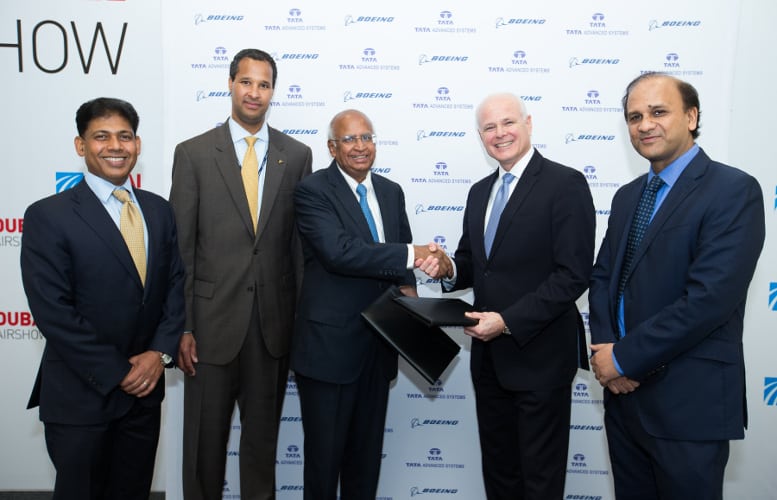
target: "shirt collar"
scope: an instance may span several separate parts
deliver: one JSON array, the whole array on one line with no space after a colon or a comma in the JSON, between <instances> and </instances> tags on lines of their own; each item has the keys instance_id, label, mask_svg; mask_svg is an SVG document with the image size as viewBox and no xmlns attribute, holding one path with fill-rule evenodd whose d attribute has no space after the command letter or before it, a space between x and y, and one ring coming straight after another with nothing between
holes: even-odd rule
<instances>
[{"instance_id":1,"label":"shirt collar","mask_svg":"<svg viewBox=\"0 0 777 500\"><path fill-rule=\"evenodd\" d=\"M519 180L522 174L533 157L536 151L533 146L530 151L517 161L513 166L509 172L516 177L516 181ZM502 179L502 178L507 171L500 165L498 169L498 180Z\"/></svg>"},{"instance_id":2,"label":"shirt collar","mask_svg":"<svg viewBox=\"0 0 777 500\"><path fill-rule=\"evenodd\" d=\"M359 184L364 185L367 189L367 193L373 190L371 179L371 171L368 171L366 176L364 180L360 183L359 183L345 172L340 165L336 163L338 170L345 180L352 191L356 194L356 189Z\"/></svg>"},{"instance_id":3,"label":"shirt collar","mask_svg":"<svg viewBox=\"0 0 777 500\"><path fill-rule=\"evenodd\" d=\"M84 178L87 184L102 203L107 203L110 199L114 190L118 187L123 187L129 192L132 199L136 201L134 191L129 176L122 186L117 186L106 180L88 171L84 173Z\"/></svg>"},{"instance_id":4,"label":"shirt collar","mask_svg":"<svg viewBox=\"0 0 777 500\"><path fill-rule=\"evenodd\" d=\"M671 188L691 161L699 151L699 146L695 143L691 148L676 159L666 167L658 174L655 174L651 168L649 169L647 182L649 183L655 175L659 175L664 182Z\"/></svg>"},{"instance_id":5,"label":"shirt collar","mask_svg":"<svg viewBox=\"0 0 777 500\"><path fill-rule=\"evenodd\" d=\"M269 135L267 121L265 120L257 133L253 134L249 132L230 117L228 121L229 130L234 143L242 142L245 143L244 139L248 136L254 136L258 138L258 140L266 144L269 142Z\"/></svg>"}]
</instances>

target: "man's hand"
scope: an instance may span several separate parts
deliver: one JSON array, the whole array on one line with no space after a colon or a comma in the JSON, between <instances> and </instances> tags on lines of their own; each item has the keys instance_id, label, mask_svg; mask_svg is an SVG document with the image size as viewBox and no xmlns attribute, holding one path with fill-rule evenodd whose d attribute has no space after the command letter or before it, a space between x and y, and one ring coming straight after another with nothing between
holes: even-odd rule
<instances>
[{"instance_id":1,"label":"man's hand","mask_svg":"<svg viewBox=\"0 0 777 500\"><path fill-rule=\"evenodd\" d=\"M410 297L418 297L418 295L417 290L415 286L405 285L399 287L400 292L404 295Z\"/></svg>"},{"instance_id":2,"label":"man's hand","mask_svg":"<svg viewBox=\"0 0 777 500\"><path fill-rule=\"evenodd\" d=\"M638 388L640 384L639 382L628 378L624 376L619 377L614 379L608 383L606 387L614 394L626 394L632 392Z\"/></svg>"},{"instance_id":3,"label":"man's hand","mask_svg":"<svg viewBox=\"0 0 777 500\"><path fill-rule=\"evenodd\" d=\"M129 372L120 383L120 388L127 393L140 398L147 396L154 390L163 372L164 368L161 363L160 353L156 351L148 351L134 356L128 359L132 367Z\"/></svg>"},{"instance_id":4,"label":"man's hand","mask_svg":"<svg viewBox=\"0 0 777 500\"><path fill-rule=\"evenodd\" d=\"M196 374L195 366L198 361L196 345L196 341L193 334L191 332L187 332L182 335L179 343L178 366L186 375L193 376Z\"/></svg>"},{"instance_id":5,"label":"man's hand","mask_svg":"<svg viewBox=\"0 0 777 500\"><path fill-rule=\"evenodd\" d=\"M473 326L465 327L463 332L472 337L487 342L502 334L506 325L501 315L495 312L466 312L465 316L479 320L478 324Z\"/></svg>"},{"instance_id":6,"label":"man's hand","mask_svg":"<svg viewBox=\"0 0 777 500\"><path fill-rule=\"evenodd\" d=\"M596 378L603 387L607 387L610 382L619 377L622 377L615 367L612 355L614 343L606 343L604 344L592 344L591 347L593 354L590 360L591 367L594 373Z\"/></svg>"},{"instance_id":7,"label":"man's hand","mask_svg":"<svg viewBox=\"0 0 777 500\"><path fill-rule=\"evenodd\" d=\"M442 278L448 278L452 277L453 268L450 259L442 249L436 244L431 242L427 245L414 245L414 265L433 279Z\"/></svg>"}]
</instances>

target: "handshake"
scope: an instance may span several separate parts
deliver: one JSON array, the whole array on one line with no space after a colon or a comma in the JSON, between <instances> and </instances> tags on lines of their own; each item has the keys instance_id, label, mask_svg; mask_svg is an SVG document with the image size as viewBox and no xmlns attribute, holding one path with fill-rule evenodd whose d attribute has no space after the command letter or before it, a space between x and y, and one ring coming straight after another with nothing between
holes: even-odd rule
<instances>
[{"instance_id":1,"label":"handshake","mask_svg":"<svg viewBox=\"0 0 777 500\"><path fill-rule=\"evenodd\" d=\"M414 253L414 265L433 279L453 278L453 265L451 260L441 248L436 243L430 243L427 245L413 245Z\"/></svg>"}]
</instances>

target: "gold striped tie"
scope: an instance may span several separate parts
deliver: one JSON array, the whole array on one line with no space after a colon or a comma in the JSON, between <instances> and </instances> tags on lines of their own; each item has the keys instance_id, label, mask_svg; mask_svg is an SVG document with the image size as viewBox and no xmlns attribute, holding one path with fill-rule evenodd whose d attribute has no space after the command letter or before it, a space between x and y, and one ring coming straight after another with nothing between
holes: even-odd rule
<instances>
[{"instance_id":1,"label":"gold striped tie","mask_svg":"<svg viewBox=\"0 0 777 500\"><path fill-rule=\"evenodd\" d=\"M144 239L144 230L142 217L138 209L132 201L128 192L123 188L118 188L113 191L113 196L122 202L122 206L120 216L120 231L126 243L143 284L145 285L146 273L146 253Z\"/></svg>"},{"instance_id":2,"label":"gold striped tie","mask_svg":"<svg viewBox=\"0 0 777 500\"><path fill-rule=\"evenodd\" d=\"M258 168L259 168L255 145L257 137L249 136L244 138L248 145L248 148L244 157L241 168L241 174L245 190L254 230L256 231L258 219Z\"/></svg>"}]
</instances>

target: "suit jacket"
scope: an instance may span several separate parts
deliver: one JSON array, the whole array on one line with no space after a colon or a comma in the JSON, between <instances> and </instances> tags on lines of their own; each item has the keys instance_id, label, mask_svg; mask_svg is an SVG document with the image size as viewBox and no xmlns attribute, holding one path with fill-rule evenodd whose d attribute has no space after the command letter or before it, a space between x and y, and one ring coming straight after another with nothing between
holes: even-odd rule
<instances>
[{"instance_id":1,"label":"suit jacket","mask_svg":"<svg viewBox=\"0 0 777 500\"><path fill-rule=\"evenodd\" d=\"M179 253L173 214L167 202L156 194L134 189L148 229L147 279L144 287L120 232L99 200L83 180L72 189L34 203L26 211L21 253L21 268L24 287L35 322L47 340L42 361L28 407L40 406L40 419L45 422L65 424L90 424L103 423L123 416L138 399L121 390L118 385L130 370L129 357L151 349L176 356L184 319L183 298L183 267ZM164 377L144 400L143 404L158 405L164 397Z\"/></svg>"},{"instance_id":2,"label":"suit jacket","mask_svg":"<svg viewBox=\"0 0 777 500\"><path fill-rule=\"evenodd\" d=\"M281 357L288 354L302 265L301 251L294 222L293 191L297 182L311 171L312 155L310 147L270 127L265 179L257 231L253 226L228 123L220 126L179 144L175 149L170 200L176 213L181 251L185 266L186 330L195 333L199 362L225 364L235 358L243 343L255 300L258 308L262 333L266 347L272 356Z\"/></svg>"},{"instance_id":3,"label":"suit jacket","mask_svg":"<svg viewBox=\"0 0 777 500\"><path fill-rule=\"evenodd\" d=\"M512 336L501 335L490 341L494 368L501 385L512 390L543 390L557 388L570 384L579 365L587 369L585 350L585 332L575 301L587 288L594 256L595 213L591 194L584 176L577 171L546 159L536 149L501 215L490 257L486 257L484 243L485 215L491 190L498 177L498 171L479 181L470 189L465 210L462 236L455 254L457 273L456 290L473 286L476 310L500 312ZM484 346L483 341L472 339L471 368L473 379L478 380Z\"/></svg>"},{"instance_id":4,"label":"suit jacket","mask_svg":"<svg viewBox=\"0 0 777 500\"><path fill-rule=\"evenodd\" d=\"M646 183L647 174L620 188L613 198L608 228L595 265L589 294L592 343L618 342L614 347L615 356L627 377L643 382L632 395L638 405L643 425L653 435L661 438L692 440L723 440L743 437L746 420L745 381L742 335L746 295L765 236L764 209L761 189L756 180L743 172L712 160L701 150L680 176L655 215L635 255L624 293L626 336L619 341L617 321L617 289L630 223Z\"/></svg>"},{"instance_id":5,"label":"suit jacket","mask_svg":"<svg viewBox=\"0 0 777 500\"><path fill-rule=\"evenodd\" d=\"M305 270L291 357L291 368L297 373L330 383L345 384L356 380L371 352L378 350L386 378L395 378L397 371L397 355L370 328L360 314L391 285L415 285L414 272L407 270L407 244L413 241L405 209L404 193L399 185L377 174L371 173L372 182L379 205L385 234L385 243L375 244L355 195L333 161L328 168L316 172L301 182L295 193L297 219L305 256Z\"/></svg>"}]
</instances>

